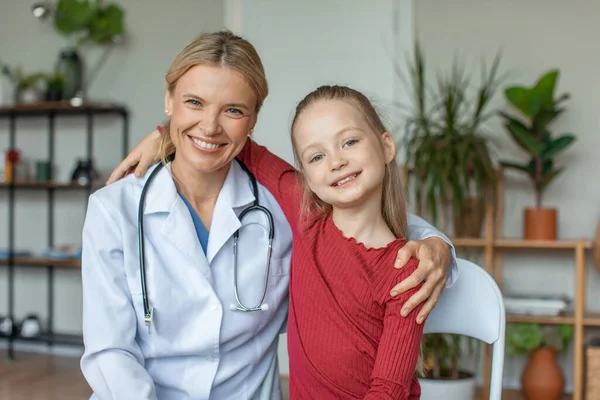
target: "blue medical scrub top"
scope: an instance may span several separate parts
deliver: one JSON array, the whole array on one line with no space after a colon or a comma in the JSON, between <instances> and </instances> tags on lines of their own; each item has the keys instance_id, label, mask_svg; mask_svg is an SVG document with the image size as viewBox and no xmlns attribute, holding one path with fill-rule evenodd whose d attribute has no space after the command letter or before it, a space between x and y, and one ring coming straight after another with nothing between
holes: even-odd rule
<instances>
[{"instance_id":1,"label":"blue medical scrub top","mask_svg":"<svg viewBox=\"0 0 600 400\"><path fill-rule=\"evenodd\" d=\"M208 238L209 233L204 226L201 220L192 206L184 196L179 193L180 197L182 198L188 209L192 217L196 232L200 243L205 255L206 255Z\"/></svg>"}]
</instances>

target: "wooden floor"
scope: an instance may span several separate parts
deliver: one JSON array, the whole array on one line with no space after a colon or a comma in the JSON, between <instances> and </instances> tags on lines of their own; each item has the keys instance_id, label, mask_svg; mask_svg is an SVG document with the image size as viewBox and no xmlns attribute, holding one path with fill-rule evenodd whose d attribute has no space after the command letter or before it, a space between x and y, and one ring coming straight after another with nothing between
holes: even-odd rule
<instances>
[{"instance_id":1,"label":"wooden floor","mask_svg":"<svg viewBox=\"0 0 600 400\"><path fill-rule=\"evenodd\" d=\"M89 399L91 392L80 370L78 358L70 358L18 352L16 359L11 363L7 362L8 358L6 352L0 350L0 399L17 400L80 400ZM503 393L502 400L526 400L519 392L510 390ZM287 382L283 381L282 386L287 388ZM564 396L565 400L570 399L570 396Z\"/></svg>"}]
</instances>

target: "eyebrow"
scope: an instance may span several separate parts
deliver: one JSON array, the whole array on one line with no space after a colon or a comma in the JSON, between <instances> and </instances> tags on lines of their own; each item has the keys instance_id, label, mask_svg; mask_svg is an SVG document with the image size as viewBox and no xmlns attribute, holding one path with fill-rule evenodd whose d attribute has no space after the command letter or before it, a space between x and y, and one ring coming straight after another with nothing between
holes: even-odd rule
<instances>
[{"instance_id":1,"label":"eyebrow","mask_svg":"<svg viewBox=\"0 0 600 400\"><path fill-rule=\"evenodd\" d=\"M250 109L246 104L242 103L229 103L224 106L226 107L243 108L249 111ZM182 95L185 98L192 98L199 101L203 102L207 102L199 96L193 94L187 93Z\"/></svg>"},{"instance_id":2,"label":"eyebrow","mask_svg":"<svg viewBox=\"0 0 600 400\"><path fill-rule=\"evenodd\" d=\"M335 136L338 137L345 133L346 132L354 130L362 132L363 130L355 126L348 126L336 132ZM314 142L310 144L301 152L303 158L304 156L305 158L305 153L309 150L314 147L317 147L317 143Z\"/></svg>"}]
</instances>

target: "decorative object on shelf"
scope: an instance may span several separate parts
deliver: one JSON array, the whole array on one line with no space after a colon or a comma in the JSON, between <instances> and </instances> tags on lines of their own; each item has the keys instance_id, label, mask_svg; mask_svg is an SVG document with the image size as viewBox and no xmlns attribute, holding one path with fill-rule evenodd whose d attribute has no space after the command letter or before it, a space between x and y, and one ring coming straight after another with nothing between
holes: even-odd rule
<instances>
[{"instance_id":1,"label":"decorative object on shelf","mask_svg":"<svg viewBox=\"0 0 600 400\"><path fill-rule=\"evenodd\" d=\"M20 154L19 150L15 149L7 149L5 152L4 183L13 183L16 179L16 174L18 167L20 163Z\"/></svg>"},{"instance_id":2,"label":"decorative object on shelf","mask_svg":"<svg viewBox=\"0 0 600 400\"><path fill-rule=\"evenodd\" d=\"M557 167L555 163L555 157L570 146L575 140L575 136L569 132L554 138L548 127L565 109L560 104L569 98L569 94L563 94L555 98L554 94L559 75L559 70L551 70L540 77L533 87L517 86L508 87L505 91L505 96L509 103L523 114L526 123L504 112L499 112L505 121L505 126L511 137L530 157L529 161L523 164L507 161L500 163L505 167L526 173L530 178L535 190L535 207L524 209L524 239L529 240L557 240L557 209L550 207L542 207L542 196L549 184L563 171L564 167Z\"/></svg>"},{"instance_id":3,"label":"decorative object on shelf","mask_svg":"<svg viewBox=\"0 0 600 400\"><path fill-rule=\"evenodd\" d=\"M19 336L26 338L35 338L41 336L42 332L42 328L41 324L40 319L37 315L33 314L29 314L22 320L19 329Z\"/></svg>"},{"instance_id":4,"label":"decorative object on shelf","mask_svg":"<svg viewBox=\"0 0 600 400\"><path fill-rule=\"evenodd\" d=\"M35 166L36 170L35 177L36 181L41 182L46 182L52 180L52 167L49 161L41 160L37 160Z\"/></svg>"},{"instance_id":5,"label":"decorative object on shelf","mask_svg":"<svg viewBox=\"0 0 600 400\"><path fill-rule=\"evenodd\" d=\"M589 340L586 350L587 365L586 384L586 399L600 399L600 337L594 337Z\"/></svg>"},{"instance_id":6,"label":"decorative object on shelf","mask_svg":"<svg viewBox=\"0 0 600 400\"><path fill-rule=\"evenodd\" d=\"M56 246L43 252L43 256L50 259L55 260L62 260L81 259L82 250L80 246L72 245L65 245L63 246Z\"/></svg>"},{"instance_id":7,"label":"decorative object on shelf","mask_svg":"<svg viewBox=\"0 0 600 400\"><path fill-rule=\"evenodd\" d=\"M557 316L562 312L566 310L570 302L569 299L562 296L546 296L514 295L503 294L504 302L507 314L544 316Z\"/></svg>"},{"instance_id":8,"label":"decorative object on shelf","mask_svg":"<svg viewBox=\"0 0 600 400\"><path fill-rule=\"evenodd\" d=\"M65 99L71 99L75 97L83 90L83 64L78 52L75 48L68 47L60 51L58 59L55 66L55 73L64 77L62 91Z\"/></svg>"},{"instance_id":9,"label":"decorative object on shelf","mask_svg":"<svg viewBox=\"0 0 600 400\"><path fill-rule=\"evenodd\" d=\"M43 100L44 96L42 87L40 85L44 78L44 73L38 72L26 74L21 67L15 67L11 72L10 68L8 76L12 79L14 90L14 102L18 104L30 104L39 102Z\"/></svg>"},{"instance_id":10,"label":"decorative object on shelf","mask_svg":"<svg viewBox=\"0 0 600 400\"><path fill-rule=\"evenodd\" d=\"M600 222L598 222L596 229L595 236L592 243L593 255L594 264L599 273L600 271Z\"/></svg>"},{"instance_id":11,"label":"decorative object on shelf","mask_svg":"<svg viewBox=\"0 0 600 400\"><path fill-rule=\"evenodd\" d=\"M51 74L46 74L45 78L46 82L45 101L59 101L63 100L65 93L65 89L66 81L64 76L60 73L55 72Z\"/></svg>"},{"instance_id":12,"label":"decorative object on shelf","mask_svg":"<svg viewBox=\"0 0 600 400\"><path fill-rule=\"evenodd\" d=\"M80 185L86 185L90 184L95 180L99 178L99 175L94 168L92 160L79 159L75 168L72 174L72 182L76 183Z\"/></svg>"},{"instance_id":13,"label":"decorative object on shelf","mask_svg":"<svg viewBox=\"0 0 600 400\"><path fill-rule=\"evenodd\" d=\"M118 3L93 0L58 0L55 5L47 1L35 3L32 7L32 12L35 17L45 21L50 14L54 14L53 25L57 32L71 39L71 44L61 51L55 72L62 72L65 77L65 98L71 101L72 106L78 106L82 105L88 91L99 71L106 61L114 45L122 43L125 31L124 19L125 11ZM99 58L94 68L89 74L85 73L82 60L87 57L82 56L84 47L88 45L99 45L104 47L104 52Z\"/></svg>"},{"instance_id":14,"label":"decorative object on shelf","mask_svg":"<svg viewBox=\"0 0 600 400\"><path fill-rule=\"evenodd\" d=\"M480 237L484 214L484 201L493 195L496 172L492 159L486 128L487 120L496 114L486 111L503 78L498 76L500 54L496 56L488 71L484 62L482 68L482 83L471 93L472 82L461 64L455 61L450 74L438 74L437 87L431 87L427 84L424 54L417 42L414 53L414 63L408 66L409 75L408 90L412 97L413 104L406 119L404 139L406 146L406 163L408 168L407 185L414 194L417 214L422 215L425 210L428 218L437 225L439 213L443 216L442 230L446 231L452 220L456 237Z\"/></svg>"},{"instance_id":15,"label":"decorative object on shelf","mask_svg":"<svg viewBox=\"0 0 600 400\"><path fill-rule=\"evenodd\" d=\"M14 104L14 95L13 80L11 79L11 75L10 68L0 60L0 106L9 106Z\"/></svg>"},{"instance_id":16,"label":"decorative object on shelf","mask_svg":"<svg viewBox=\"0 0 600 400\"><path fill-rule=\"evenodd\" d=\"M506 331L506 344L508 352L517 355L529 355L528 361L521 375L521 382L522 390L528 400L560 400L564 393L565 381L564 375L558 363L557 358L558 353L566 349L572 338L574 331L572 325L546 326L541 326L537 324L531 323L527 324L509 324Z\"/></svg>"},{"instance_id":17,"label":"decorative object on shelf","mask_svg":"<svg viewBox=\"0 0 600 400\"><path fill-rule=\"evenodd\" d=\"M8 337L17 335L18 332L17 325L13 319L9 316L0 316L0 337Z\"/></svg>"}]
</instances>

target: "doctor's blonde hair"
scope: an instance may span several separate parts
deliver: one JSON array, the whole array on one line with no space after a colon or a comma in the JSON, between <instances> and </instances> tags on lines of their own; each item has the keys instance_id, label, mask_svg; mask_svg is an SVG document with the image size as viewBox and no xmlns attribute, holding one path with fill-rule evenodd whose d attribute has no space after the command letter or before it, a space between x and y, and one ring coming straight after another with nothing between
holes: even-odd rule
<instances>
[{"instance_id":1,"label":"doctor's blonde hair","mask_svg":"<svg viewBox=\"0 0 600 400\"><path fill-rule=\"evenodd\" d=\"M167 89L172 95L180 78L192 68L198 65L205 65L216 66L230 69L242 75L247 82L254 91L257 99L255 112L258 114L268 93L268 86L264 69L262 62L254 46L244 39L227 30L210 33L202 33L193 40L176 56L165 77ZM170 120L164 124L165 133L160 136L158 157L165 163L175 152L175 147L171 139L169 130Z\"/></svg>"}]
</instances>

